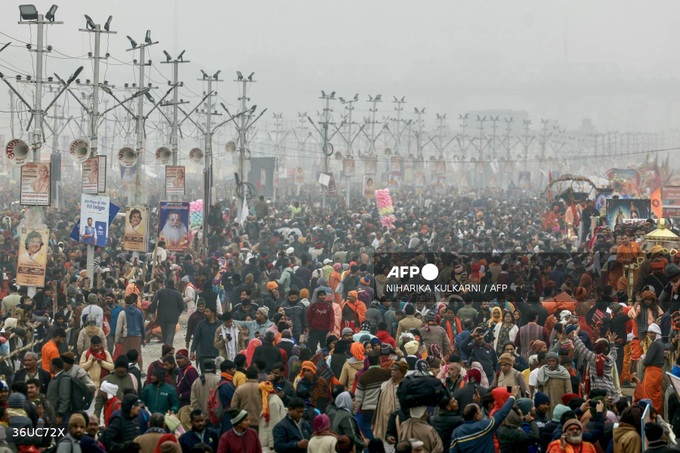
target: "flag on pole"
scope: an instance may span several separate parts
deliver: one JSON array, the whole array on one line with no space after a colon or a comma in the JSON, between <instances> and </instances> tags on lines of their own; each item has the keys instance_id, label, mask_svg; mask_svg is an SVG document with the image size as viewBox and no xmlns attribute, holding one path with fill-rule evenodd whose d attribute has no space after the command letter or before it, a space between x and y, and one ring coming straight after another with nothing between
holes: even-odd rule
<instances>
[{"instance_id":1,"label":"flag on pole","mask_svg":"<svg viewBox=\"0 0 680 453\"><path fill-rule=\"evenodd\" d=\"M243 201L243 203L241 207L237 221L240 225L244 224L249 214L248 203L247 205L247 200L244 196Z\"/></svg>"},{"instance_id":2,"label":"flag on pole","mask_svg":"<svg viewBox=\"0 0 680 453\"><path fill-rule=\"evenodd\" d=\"M663 209L661 195L661 189L659 186L651 195L651 207L652 211L657 218L660 219L663 217Z\"/></svg>"}]
</instances>

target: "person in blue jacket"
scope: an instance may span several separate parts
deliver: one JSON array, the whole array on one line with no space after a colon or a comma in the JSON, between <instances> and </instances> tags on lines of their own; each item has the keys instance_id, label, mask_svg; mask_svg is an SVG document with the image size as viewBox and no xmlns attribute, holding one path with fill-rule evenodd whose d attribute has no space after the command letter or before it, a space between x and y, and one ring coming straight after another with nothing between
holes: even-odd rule
<instances>
[{"instance_id":1,"label":"person in blue jacket","mask_svg":"<svg viewBox=\"0 0 680 453\"><path fill-rule=\"evenodd\" d=\"M451 440L450 453L494 453L494 434L511 411L520 392L519 386L512 387L512 394L501 408L491 417L487 419L483 419L483 412L479 405L475 403L468 404L463 411L464 424L456 428L451 435Z\"/></svg>"}]
</instances>

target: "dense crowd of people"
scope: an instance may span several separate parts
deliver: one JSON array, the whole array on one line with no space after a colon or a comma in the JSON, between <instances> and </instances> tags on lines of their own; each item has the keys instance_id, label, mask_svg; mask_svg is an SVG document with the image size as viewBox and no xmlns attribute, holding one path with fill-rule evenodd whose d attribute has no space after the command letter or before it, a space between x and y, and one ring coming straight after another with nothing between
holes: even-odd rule
<instances>
[{"instance_id":1,"label":"dense crowd of people","mask_svg":"<svg viewBox=\"0 0 680 453\"><path fill-rule=\"evenodd\" d=\"M2 452L112 453L389 452L463 453L524 452L538 453L676 451L676 437L680 432L680 400L669 380L680 379L680 357L676 362L680 325L680 266L663 246L643 247L644 235L657 227L652 219L608 228L591 202L550 201L526 192L512 190L495 194L421 195L405 192L394 195L394 226L383 227L376 206L365 199L326 211L307 199L274 203L261 197L253 200L249 217L241 224L233 222L234 205L227 202L212 207L206 239L200 233L185 252L171 253L151 235L152 253L137 255L121 250L122 224L112 223L107 247L96 248L93 279L88 278L85 247L69 238L77 197L65 197L67 209L47 211L50 234L46 285L29 296L29 289L15 284L16 256L24 214L9 205L1 227L3 280L0 343L0 445ZM423 266L426 262L438 266L435 282L421 276L394 277L393 266ZM143 348L161 343L160 357L144 364ZM407 284L418 284L424 291L403 290ZM148 207L158 205L152 194Z\"/></svg>"}]
</instances>

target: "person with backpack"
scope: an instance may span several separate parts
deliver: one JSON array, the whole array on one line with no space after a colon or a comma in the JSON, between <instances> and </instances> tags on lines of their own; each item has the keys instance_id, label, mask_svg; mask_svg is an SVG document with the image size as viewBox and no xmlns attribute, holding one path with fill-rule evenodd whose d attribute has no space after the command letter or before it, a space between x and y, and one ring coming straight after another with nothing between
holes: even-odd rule
<instances>
[{"instance_id":1,"label":"person with backpack","mask_svg":"<svg viewBox=\"0 0 680 453\"><path fill-rule=\"evenodd\" d=\"M87 426L85 418L80 413L75 413L69 418L67 435L57 443L56 453L82 453L80 442L85 432Z\"/></svg>"},{"instance_id":2,"label":"person with backpack","mask_svg":"<svg viewBox=\"0 0 680 453\"><path fill-rule=\"evenodd\" d=\"M198 379L194 381L191 387L190 399L191 409L194 410L200 410L207 415L208 412L208 401L212 390L217 388L221 379L216 373L216 365L214 359L208 359L203 362L204 373Z\"/></svg>"},{"instance_id":3,"label":"person with backpack","mask_svg":"<svg viewBox=\"0 0 680 453\"><path fill-rule=\"evenodd\" d=\"M64 361L58 357L51 360L50 365L50 371L54 376L48 387L46 397L50 404L55 410L56 417L55 422L55 427L65 427L72 410L71 407L71 379L64 370Z\"/></svg>"},{"instance_id":4,"label":"person with backpack","mask_svg":"<svg viewBox=\"0 0 680 453\"><path fill-rule=\"evenodd\" d=\"M82 382L87 391L92 395L97 391L97 387L86 371L78 365L75 364L75 357L74 353L69 351L60 356L64 363L64 371L73 379Z\"/></svg>"}]
</instances>

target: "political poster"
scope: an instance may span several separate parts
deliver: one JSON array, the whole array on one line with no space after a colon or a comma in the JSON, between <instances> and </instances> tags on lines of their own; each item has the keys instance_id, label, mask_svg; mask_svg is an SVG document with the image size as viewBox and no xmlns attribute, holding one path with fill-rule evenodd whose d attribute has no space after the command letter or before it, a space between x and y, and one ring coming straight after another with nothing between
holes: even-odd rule
<instances>
[{"instance_id":1,"label":"political poster","mask_svg":"<svg viewBox=\"0 0 680 453\"><path fill-rule=\"evenodd\" d=\"M20 204L26 206L49 206L51 202L51 166L47 163L26 163L21 167Z\"/></svg>"},{"instance_id":2,"label":"political poster","mask_svg":"<svg viewBox=\"0 0 680 453\"><path fill-rule=\"evenodd\" d=\"M295 184L299 185L304 184L304 168L300 166L296 168L295 175Z\"/></svg>"},{"instance_id":3,"label":"political poster","mask_svg":"<svg viewBox=\"0 0 680 453\"><path fill-rule=\"evenodd\" d=\"M350 178L355 176L355 163L354 159L348 158L344 159L343 160L343 174L345 178Z\"/></svg>"},{"instance_id":4,"label":"political poster","mask_svg":"<svg viewBox=\"0 0 680 453\"><path fill-rule=\"evenodd\" d=\"M646 221L651 215L651 205L649 199L606 199L606 221L610 228L614 229L616 225L630 225Z\"/></svg>"},{"instance_id":5,"label":"political poster","mask_svg":"<svg viewBox=\"0 0 680 453\"><path fill-rule=\"evenodd\" d=\"M364 158L364 171L366 175L376 175L377 173L377 158L375 157L368 157Z\"/></svg>"},{"instance_id":6,"label":"political poster","mask_svg":"<svg viewBox=\"0 0 680 453\"><path fill-rule=\"evenodd\" d=\"M109 218L109 208L110 202L109 197L86 194L81 194L80 225L80 242L89 245L94 245L102 247L106 246L107 241Z\"/></svg>"},{"instance_id":7,"label":"political poster","mask_svg":"<svg viewBox=\"0 0 680 453\"><path fill-rule=\"evenodd\" d=\"M390 172L401 172L402 170L401 166L402 162L402 158L401 157L397 155L398 156L391 156L390 159Z\"/></svg>"},{"instance_id":8,"label":"political poster","mask_svg":"<svg viewBox=\"0 0 680 453\"><path fill-rule=\"evenodd\" d=\"M82 165L82 192L84 193L91 194L106 193L106 156L97 156L85 160Z\"/></svg>"},{"instance_id":9,"label":"political poster","mask_svg":"<svg viewBox=\"0 0 680 453\"><path fill-rule=\"evenodd\" d=\"M435 193L439 194L443 194L446 193L447 189L447 181L445 176L437 176L435 179L434 186L433 188Z\"/></svg>"},{"instance_id":10,"label":"political poster","mask_svg":"<svg viewBox=\"0 0 680 453\"><path fill-rule=\"evenodd\" d=\"M398 190L401 188L402 182L402 175L400 172L396 172L392 171L394 172L389 172L388 181L388 188L391 190Z\"/></svg>"},{"instance_id":11,"label":"political poster","mask_svg":"<svg viewBox=\"0 0 680 453\"><path fill-rule=\"evenodd\" d=\"M425 173L422 171L417 171L415 174L414 186L419 189L421 189L425 187Z\"/></svg>"},{"instance_id":12,"label":"political poster","mask_svg":"<svg viewBox=\"0 0 680 453\"><path fill-rule=\"evenodd\" d=\"M375 183L374 176L370 175L366 175L364 178L363 192L365 198L371 199L375 197Z\"/></svg>"},{"instance_id":13,"label":"political poster","mask_svg":"<svg viewBox=\"0 0 680 453\"><path fill-rule=\"evenodd\" d=\"M45 283L47 256L49 233L48 229L41 229L21 228L19 253L17 261L16 284L27 286L43 287Z\"/></svg>"},{"instance_id":14,"label":"political poster","mask_svg":"<svg viewBox=\"0 0 680 453\"><path fill-rule=\"evenodd\" d=\"M185 166L165 166L165 195L185 195Z\"/></svg>"},{"instance_id":15,"label":"political poster","mask_svg":"<svg viewBox=\"0 0 680 453\"><path fill-rule=\"evenodd\" d=\"M160 203L159 230L159 240L165 241L165 248L169 251L180 252L186 250L189 246L189 232L188 228L189 222L190 206L190 202L173 202L165 201Z\"/></svg>"},{"instance_id":16,"label":"political poster","mask_svg":"<svg viewBox=\"0 0 680 453\"><path fill-rule=\"evenodd\" d=\"M520 171L518 175L518 188L522 190L527 190L531 188L531 172L527 171Z\"/></svg>"},{"instance_id":17,"label":"political poster","mask_svg":"<svg viewBox=\"0 0 680 453\"><path fill-rule=\"evenodd\" d=\"M142 206L130 206L126 208L125 227L123 239L123 248L126 251L141 252L147 252L148 236L148 218L149 216L147 208Z\"/></svg>"}]
</instances>

